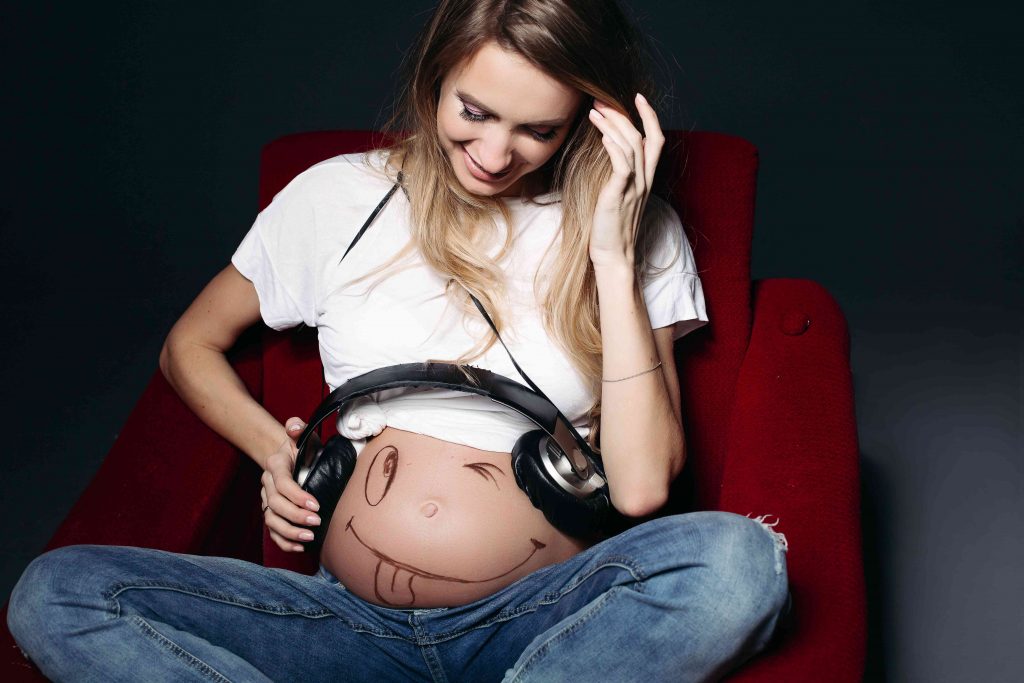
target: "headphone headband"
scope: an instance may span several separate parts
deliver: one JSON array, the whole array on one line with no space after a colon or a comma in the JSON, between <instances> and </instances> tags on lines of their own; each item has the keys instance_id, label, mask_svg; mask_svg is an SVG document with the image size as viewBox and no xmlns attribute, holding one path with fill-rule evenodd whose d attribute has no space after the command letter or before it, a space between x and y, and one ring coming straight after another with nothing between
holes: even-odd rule
<instances>
[{"instance_id":1,"label":"headphone headband","mask_svg":"<svg viewBox=\"0 0 1024 683\"><path fill-rule=\"evenodd\" d=\"M559 468L552 453L545 465L563 470L568 466L587 491L603 487L606 482L600 459L554 404L527 387L499 374L472 366L462 366L469 378L455 364L422 362L401 364L376 369L350 379L330 393L312 415L297 443L298 453L302 453L307 441L323 421L355 399L368 394L392 388L409 387L445 388L484 396L521 414L542 429L569 458Z\"/></svg>"}]
</instances>

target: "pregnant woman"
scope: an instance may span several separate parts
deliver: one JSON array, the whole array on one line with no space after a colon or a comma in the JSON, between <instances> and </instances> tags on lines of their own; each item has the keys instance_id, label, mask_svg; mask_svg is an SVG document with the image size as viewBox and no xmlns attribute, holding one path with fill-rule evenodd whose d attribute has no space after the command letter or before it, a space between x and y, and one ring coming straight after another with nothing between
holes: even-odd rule
<instances>
[{"instance_id":1,"label":"pregnant woman","mask_svg":"<svg viewBox=\"0 0 1024 683\"><path fill-rule=\"evenodd\" d=\"M708 321L695 261L678 216L666 201L649 193L664 141L640 38L614 0L441 0L408 54L399 103L388 129L404 133L393 146L326 159L297 175L258 216L226 268L209 283L169 333L160 361L166 378L201 419L261 465L264 519L274 542L286 551L307 551L322 503L301 488L293 475L302 418L280 424L250 396L223 355L243 331L261 320L278 331L302 324L317 328L326 381L332 389L375 368L424 361L471 365L520 381L512 356L602 458L612 507L637 523L614 535L573 536L555 527L516 484L509 453L521 434L537 427L521 415L478 395L446 389L388 389L352 402L338 417L338 431L358 449L355 469L327 525L316 576L226 558L179 554L144 548L80 545L50 551L30 563L12 594L8 623L22 651L54 680L407 681L698 681L718 679L766 646L788 601L784 538L760 521L718 511L654 517L685 461L685 441L672 342ZM349 254L358 230L379 203L383 208ZM471 294L491 316L502 343L473 305Z\"/></svg>"}]
</instances>

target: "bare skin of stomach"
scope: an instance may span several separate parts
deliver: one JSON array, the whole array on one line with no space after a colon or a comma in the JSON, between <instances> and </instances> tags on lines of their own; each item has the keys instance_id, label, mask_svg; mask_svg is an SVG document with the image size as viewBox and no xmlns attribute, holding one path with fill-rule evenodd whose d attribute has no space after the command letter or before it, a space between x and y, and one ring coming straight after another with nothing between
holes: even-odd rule
<instances>
[{"instance_id":1,"label":"bare skin of stomach","mask_svg":"<svg viewBox=\"0 0 1024 683\"><path fill-rule=\"evenodd\" d=\"M509 453L482 450L388 427L364 446L331 520L319 560L352 593L369 602L391 608L424 608L462 605L486 597L539 568L568 559L593 544L564 534L551 525L515 482Z\"/></svg>"}]
</instances>

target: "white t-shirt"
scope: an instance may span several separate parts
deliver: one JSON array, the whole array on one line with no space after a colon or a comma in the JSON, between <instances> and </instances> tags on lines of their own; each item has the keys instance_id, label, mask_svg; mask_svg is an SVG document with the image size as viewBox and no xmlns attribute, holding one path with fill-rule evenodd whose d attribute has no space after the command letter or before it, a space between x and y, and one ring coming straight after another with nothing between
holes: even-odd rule
<instances>
[{"instance_id":1,"label":"white t-shirt","mask_svg":"<svg viewBox=\"0 0 1024 683\"><path fill-rule=\"evenodd\" d=\"M491 330L480 315L461 315L445 295L445 279L415 255L401 260L402 266L352 285L346 282L389 260L409 240L409 201L399 189L339 266L339 260L369 215L394 184L377 170L364 166L360 152L332 157L300 173L262 210L230 260L239 272L255 285L264 322L276 331L302 324L318 328L319 347L326 381L332 391L348 379L385 366L435 359L455 359ZM596 398L575 368L543 328L532 282L541 255L559 235L560 195L553 191L526 202L518 198L503 199L512 211L516 236L510 254L501 262L506 274L510 309L503 312L502 337L520 365L585 438L588 411ZM356 401L339 420L339 432L352 414L363 411L368 422L386 421L386 425L485 450L509 452L521 434L537 426L517 413L482 396L444 389L393 389L375 394L375 400ZM681 242L679 257L669 269L642 287L653 329L674 324L675 339L707 323L703 293L691 250L677 214L664 200L652 195L647 203L672 225L652 262L665 266ZM471 364L525 384L500 342ZM557 254L557 243L548 251L548 264ZM507 229L499 215L499 229Z\"/></svg>"}]
</instances>

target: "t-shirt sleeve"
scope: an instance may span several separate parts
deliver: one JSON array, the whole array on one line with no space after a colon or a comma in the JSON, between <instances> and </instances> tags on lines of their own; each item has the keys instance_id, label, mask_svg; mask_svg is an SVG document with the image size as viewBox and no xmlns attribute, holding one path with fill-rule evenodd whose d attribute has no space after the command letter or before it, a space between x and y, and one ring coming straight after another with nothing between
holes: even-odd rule
<instances>
[{"instance_id":1,"label":"t-shirt sleeve","mask_svg":"<svg viewBox=\"0 0 1024 683\"><path fill-rule=\"evenodd\" d=\"M267 325L276 330L283 330L303 323L313 328L317 323L317 281L315 261L317 253L315 212L304 177L300 174L278 193L267 207L257 215L255 221L232 256L231 262L241 274L252 282L258 294L261 316Z\"/></svg>"},{"instance_id":2,"label":"t-shirt sleeve","mask_svg":"<svg viewBox=\"0 0 1024 683\"><path fill-rule=\"evenodd\" d=\"M673 340L677 340L692 331L708 323L702 284L698 275L692 249L678 214L669 203L652 194L648 201L649 219L659 238L648 255L647 279L642 287L652 329L673 325Z\"/></svg>"}]
</instances>

